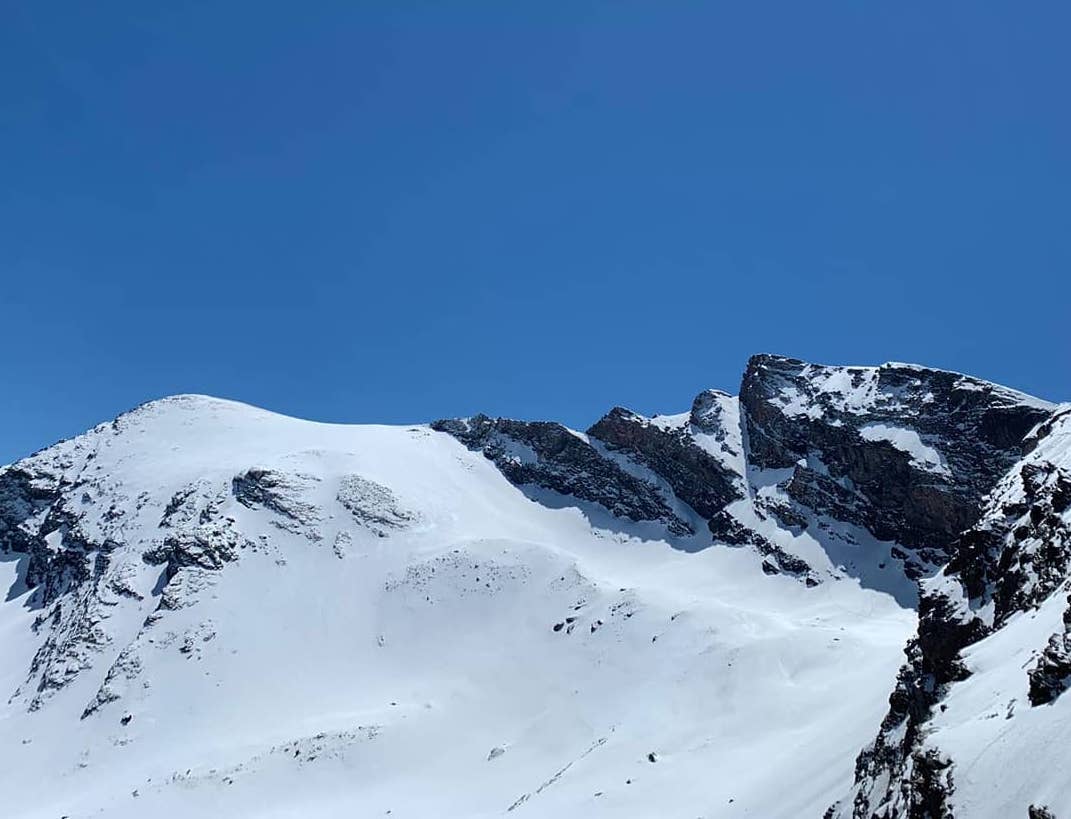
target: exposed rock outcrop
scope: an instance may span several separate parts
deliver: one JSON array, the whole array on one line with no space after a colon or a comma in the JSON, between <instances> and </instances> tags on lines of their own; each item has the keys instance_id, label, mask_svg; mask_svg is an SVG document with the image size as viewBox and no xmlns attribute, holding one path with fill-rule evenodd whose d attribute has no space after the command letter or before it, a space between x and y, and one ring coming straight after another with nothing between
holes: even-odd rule
<instances>
[{"instance_id":1,"label":"exposed rock outcrop","mask_svg":"<svg viewBox=\"0 0 1071 819\"><path fill-rule=\"evenodd\" d=\"M672 534L692 534L691 525L678 516L653 484L631 474L612 460L604 456L584 438L559 424L548 422L524 422L478 415L468 419L438 420L431 425L433 429L450 434L471 449L483 452L515 486L532 485L603 506L612 514L635 521L662 522Z\"/></svg>"},{"instance_id":2,"label":"exposed rock outcrop","mask_svg":"<svg viewBox=\"0 0 1071 819\"><path fill-rule=\"evenodd\" d=\"M357 475L347 475L341 479L336 499L350 514L358 524L368 529L379 537L386 537L392 531L404 528L412 524L418 517L416 513L402 507L395 495L389 488Z\"/></svg>"},{"instance_id":3,"label":"exposed rock outcrop","mask_svg":"<svg viewBox=\"0 0 1071 819\"><path fill-rule=\"evenodd\" d=\"M698 444L692 433L696 412L694 408L688 421L680 424L660 424L617 406L588 430L588 435L601 442L610 450L625 453L652 470L666 481L677 496L704 518L709 519L721 512L729 503L742 497L741 476L727 467L724 457L720 459ZM709 429L713 426L708 418L699 422ZM730 451L726 455L739 458L741 454ZM726 434L719 427L716 433Z\"/></svg>"},{"instance_id":4,"label":"exposed rock outcrop","mask_svg":"<svg viewBox=\"0 0 1071 819\"><path fill-rule=\"evenodd\" d=\"M1020 456L1024 435L1051 414L1051 406L1030 397L960 374L902 364L887 364L877 368L821 366L779 356L759 355L750 359L739 395L747 433L749 462L760 469L793 469L786 491L802 504L867 528L877 537L918 549L924 562L939 564L950 541L976 521L982 497Z\"/></svg>"},{"instance_id":5,"label":"exposed rock outcrop","mask_svg":"<svg viewBox=\"0 0 1071 819\"><path fill-rule=\"evenodd\" d=\"M900 672L887 715L874 743L859 755L852 798L831 809L830 816L856 819L945 816L935 805L950 798L953 763L927 743L928 725L952 686L971 677L962 652L1002 630L1017 615L1036 610L1068 585L1071 555L1071 412L1065 409L1038 426L1024 444L1025 456L990 493L977 523L950 543L951 558L939 576L923 584L917 636L906 649L908 661ZM1071 680L1069 657L1071 612L1065 608L1062 631L1051 636L1028 674L1030 703L1037 707L1061 696ZM934 776L933 760L939 756L947 777Z\"/></svg>"},{"instance_id":6,"label":"exposed rock outcrop","mask_svg":"<svg viewBox=\"0 0 1071 819\"><path fill-rule=\"evenodd\" d=\"M852 819L952 816L958 760L928 739L933 719L952 687L971 678L964 652L1059 595L1065 610L1061 626L1041 643L1019 673L1036 708L1059 701L1071 682L1071 456L1067 455L1071 412L960 374L900 364L871 367L829 367L763 354L750 359L738 399L712 389L699 394L686 414L648 417L617 406L582 434L555 423L477 417L435 421L431 426L481 455L538 503L574 503L599 522L695 549L713 543L753 550L756 569L768 575L788 575L809 586L851 575L827 543L830 530L845 544L839 555L883 548L921 588L919 623L875 741L857 757L855 789L828 814ZM283 529L317 544L326 537L340 559L364 537L386 537L421 520L389 487L341 469L324 479L272 459L272 466L193 472L163 489L125 486L98 469L97 456L111 439L134 429L150 406L0 471L0 550L24 556L19 582L32 591L26 603L36 611L37 651L19 694L32 709L104 659L84 713L87 718L117 698L140 672L143 637L163 619L177 620L244 550L261 548ZM114 634L109 613L125 606L136 611L142 632ZM493 577L481 568L477 594L493 591ZM187 636L190 655L202 638ZM455 450L469 468L474 459Z\"/></svg>"},{"instance_id":7,"label":"exposed rock outcrop","mask_svg":"<svg viewBox=\"0 0 1071 819\"><path fill-rule=\"evenodd\" d=\"M614 408L588 430L587 439L556 424L477 417L435 422L433 428L452 434L471 449L480 450L515 484L538 486L601 505L617 516L662 523L670 533L688 532L689 523L674 502L682 503L704 521L716 542L747 547L762 555L764 572L793 574L817 584L820 575L793 548L792 539L816 520L827 530L831 521L867 529L877 540L894 543L892 554L912 582L934 574L948 559L953 540L977 521L982 498L1020 456L1026 433L1050 416L1053 406L1014 391L955 373L902 364L873 367L829 367L771 355L758 355L749 360L738 399L712 389L699 394L688 414L648 417L621 407ZM775 518L782 538L755 523Z\"/></svg>"}]
</instances>

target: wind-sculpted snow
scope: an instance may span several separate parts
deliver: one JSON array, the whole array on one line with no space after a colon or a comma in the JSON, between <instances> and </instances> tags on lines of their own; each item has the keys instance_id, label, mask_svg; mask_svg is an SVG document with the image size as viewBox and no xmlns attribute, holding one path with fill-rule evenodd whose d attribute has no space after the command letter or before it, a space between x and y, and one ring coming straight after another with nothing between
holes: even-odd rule
<instances>
[{"instance_id":1,"label":"wind-sculpted snow","mask_svg":"<svg viewBox=\"0 0 1071 819\"><path fill-rule=\"evenodd\" d=\"M830 368L761 355L750 362L741 398L704 390L685 414L646 416L618 407L582 434L555 423L474 417L408 428L308 423L202 395L154 401L0 471L0 567L10 580L0 612L0 684L8 692L0 720L0 774L7 817L390 816L818 817L834 802L895 812L905 805L982 805L978 781L965 760L1008 763L999 744L975 748L976 722L1013 724L1021 754L1032 731L1057 741L1068 699L1067 464L1055 455L1065 424L1050 405L971 378L914 367ZM1011 765L1020 789L1000 805L1014 812L1067 811L1067 790ZM903 647L916 625L917 579L922 579L921 624L897 683ZM889 710L878 741L852 764Z\"/></svg>"}]
</instances>

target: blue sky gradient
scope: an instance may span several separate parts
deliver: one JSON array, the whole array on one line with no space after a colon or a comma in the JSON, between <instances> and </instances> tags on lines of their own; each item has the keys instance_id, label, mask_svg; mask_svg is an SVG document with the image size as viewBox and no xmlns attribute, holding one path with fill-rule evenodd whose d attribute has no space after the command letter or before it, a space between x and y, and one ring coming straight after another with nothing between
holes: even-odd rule
<instances>
[{"instance_id":1,"label":"blue sky gradient","mask_svg":"<svg viewBox=\"0 0 1071 819\"><path fill-rule=\"evenodd\" d=\"M0 392L0 462L9 461L151 398L182 391L222 395L302 417L347 422L408 422L475 413L554 418L582 428L615 403L646 412L680 411L702 387L735 389L748 354L767 350L833 364L907 360L964 371L1057 400L1071 400L1069 245L1071 9L1066 3L673 3L281 3L260 1L179 4L14 2L0 7L0 322L5 340Z\"/></svg>"}]
</instances>

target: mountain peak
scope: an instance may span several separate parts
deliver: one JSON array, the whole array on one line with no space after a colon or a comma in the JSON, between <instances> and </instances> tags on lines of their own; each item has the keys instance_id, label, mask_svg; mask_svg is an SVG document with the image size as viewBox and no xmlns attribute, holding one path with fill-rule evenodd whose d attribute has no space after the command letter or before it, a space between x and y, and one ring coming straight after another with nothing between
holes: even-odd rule
<instances>
[{"instance_id":1,"label":"mountain peak","mask_svg":"<svg viewBox=\"0 0 1071 819\"><path fill-rule=\"evenodd\" d=\"M832 815L931 798L983 819L1024 814L1024 793L1061 809L1071 794L1016 766L1042 737L1053 748L1071 724L1061 716L1071 654L1065 587L1071 577L1071 495L1065 410L968 376L909 365L832 367L764 353L749 360L738 396L704 389L683 413L648 416L616 406L582 433L558 423L475 416L406 427L315 424L206 395L168 395L0 470L0 567L10 582L0 612L4 698L0 761L11 815L247 815L266 799L287 815L692 815L724 808L773 817ZM1017 784L994 798L989 784L1011 767ZM822 741L784 744L785 733ZM45 790L17 787L24 781L49 781Z\"/></svg>"}]
</instances>

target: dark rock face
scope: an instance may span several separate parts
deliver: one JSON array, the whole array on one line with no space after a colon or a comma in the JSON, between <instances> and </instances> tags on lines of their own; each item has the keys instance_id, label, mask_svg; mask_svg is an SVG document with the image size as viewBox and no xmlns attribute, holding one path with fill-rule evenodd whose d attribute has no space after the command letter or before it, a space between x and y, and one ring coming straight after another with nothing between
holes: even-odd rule
<instances>
[{"instance_id":1,"label":"dark rock face","mask_svg":"<svg viewBox=\"0 0 1071 819\"><path fill-rule=\"evenodd\" d=\"M171 580L182 568L195 567L207 570L219 570L226 563L236 559L240 541L227 524L202 527L198 530L169 536L159 545L146 550L143 554L143 560L150 565L165 565L166 579Z\"/></svg>"},{"instance_id":2,"label":"dark rock face","mask_svg":"<svg viewBox=\"0 0 1071 819\"><path fill-rule=\"evenodd\" d=\"M25 525L29 521L49 508L59 497L57 482L52 476L33 472L15 465L0 472L0 548L13 552L30 553L34 547L34 536Z\"/></svg>"},{"instance_id":3,"label":"dark rock face","mask_svg":"<svg viewBox=\"0 0 1071 819\"><path fill-rule=\"evenodd\" d=\"M812 568L807 562L787 552L760 534L745 526L723 510L710 519L708 526L716 542L737 546L749 546L764 557L761 567L764 572L769 575L785 573L803 579L807 586L815 586L821 582Z\"/></svg>"},{"instance_id":4,"label":"dark rock face","mask_svg":"<svg viewBox=\"0 0 1071 819\"><path fill-rule=\"evenodd\" d=\"M708 529L716 542L734 546L749 546L764 557L760 568L768 575L785 573L799 578L812 586L820 582L811 566L746 526L725 510L727 506L745 497L747 486L742 469L732 469L729 464L743 461L743 447L733 439L739 439L739 430L731 429L738 419L725 418L724 406L732 397L714 390L707 390L696 397L686 423L660 424L623 408L614 408L588 430L588 434L614 453L621 453L642 464L666 481L676 496L707 521ZM775 510L780 519L788 519L788 525L803 525L803 520L793 519L791 509ZM697 441L696 434L702 435L721 457L717 457Z\"/></svg>"},{"instance_id":5,"label":"dark rock face","mask_svg":"<svg viewBox=\"0 0 1071 819\"><path fill-rule=\"evenodd\" d=\"M1031 805L1028 809L1028 819L1056 819L1056 816L1045 806L1039 806Z\"/></svg>"},{"instance_id":6,"label":"dark rock face","mask_svg":"<svg viewBox=\"0 0 1071 819\"><path fill-rule=\"evenodd\" d=\"M994 626L998 628L1014 613L1036 607L1047 598L1066 580L1071 556L1071 537L1066 520L1066 498L1071 497L1071 475L1051 465L1025 464L1019 472L1020 492L1013 503L1006 503L958 539L946 572L958 576L969 598L992 599L994 606Z\"/></svg>"},{"instance_id":7,"label":"dark rock face","mask_svg":"<svg viewBox=\"0 0 1071 819\"><path fill-rule=\"evenodd\" d=\"M106 537L91 537L83 530L81 518L71 508L79 493L79 485L62 477L49 463L29 460L0 471L0 549L28 555L24 584L33 591L26 604L39 612L32 627L44 637L34 656L26 681L14 696L27 695L31 711L39 707L48 695L62 688L90 664L92 656L106 646L108 638L102 626L104 601L138 597L124 582L122 572L113 570L111 555L118 544Z\"/></svg>"},{"instance_id":8,"label":"dark rock face","mask_svg":"<svg viewBox=\"0 0 1071 819\"><path fill-rule=\"evenodd\" d=\"M1034 667L1028 672L1029 684L1028 695L1032 706L1044 705L1053 702L1071 686L1071 597L1068 598L1068 606L1063 615L1064 632L1050 636L1048 643Z\"/></svg>"},{"instance_id":9,"label":"dark rock face","mask_svg":"<svg viewBox=\"0 0 1071 819\"><path fill-rule=\"evenodd\" d=\"M231 482L232 494L239 503L250 509L263 509L273 513L269 523L283 530L303 535L316 543L323 538L318 526L321 521L321 511L316 504L309 500L309 494L320 481L316 476L294 472L285 472L254 467L234 477Z\"/></svg>"},{"instance_id":10,"label":"dark rock face","mask_svg":"<svg viewBox=\"0 0 1071 819\"><path fill-rule=\"evenodd\" d=\"M876 819L879 815L891 819L930 819L934 817L952 817L946 803L952 792L952 761L931 750L920 750L921 730L950 681L963 678L966 673L959 662L957 645L963 640L970 640L965 634L948 634L932 626L940 621L931 611L927 639L913 639L904 650L909 660L900 670L894 690L889 699L890 707L874 742L860 753L856 760L854 796L849 805L834 805L827 813L827 818ZM879 806L884 806L886 813L876 813Z\"/></svg>"},{"instance_id":11,"label":"dark rock face","mask_svg":"<svg viewBox=\"0 0 1071 819\"><path fill-rule=\"evenodd\" d=\"M108 537L92 536L85 532L82 519L73 508L79 485L68 483L47 470L26 465L0 470L0 550L29 555L24 583L35 592L28 603L34 608L47 608L60 598L89 582L96 582L105 576L110 565L110 554L118 545Z\"/></svg>"},{"instance_id":12,"label":"dark rock face","mask_svg":"<svg viewBox=\"0 0 1071 819\"><path fill-rule=\"evenodd\" d=\"M433 429L450 434L470 449L483 452L513 484L520 486L532 485L601 505L613 514L635 521L652 521L664 523L673 534L692 534L691 526L676 515L654 485L630 474L613 461L603 456L592 446L560 424L548 422L524 422L478 415L468 419L439 420L431 425Z\"/></svg>"},{"instance_id":13,"label":"dark rock face","mask_svg":"<svg viewBox=\"0 0 1071 819\"><path fill-rule=\"evenodd\" d=\"M619 407L612 410L589 429L587 434L603 443L608 449L627 453L666 480L678 498L689 504L700 516L709 519L721 512L729 503L744 496L738 485L739 477L697 444L686 426L674 428L661 427L628 410Z\"/></svg>"},{"instance_id":14,"label":"dark rock face","mask_svg":"<svg viewBox=\"0 0 1071 819\"><path fill-rule=\"evenodd\" d=\"M874 743L858 756L852 814L835 805L830 815L855 819L946 816L941 806L951 793L952 760L941 760L938 768L921 750L921 737L932 714L951 686L970 677L960 652L1004 627L1015 614L1036 609L1066 586L1071 565L1071 474L1058 464L1066 458L1066 439L1054 440L1071 430L1071 413L1064 410L1040 426L1024 447L1028 456L1000 481L982 508L979 520L950 544L951 557L937 581L925 588L920 600L918 633L905 650L907 657L890 700L890 708ZM1033 668L1028 672L1030 705L1037 706L1052 702L1071 685L1071 601L1069 597L1061 632L1052 635Z\"/></svg>"},{"instance_id":15,"label":"dark rock face","mask_svg":"<svg viewBox=\"0 0 1071 819\"><path fill-rule=\"evenodd\" d=\"M218 515L222 487L215 487L214 494L202 486L191 486L172 497L159 520L160 530L166 533L161 540L128 542L125 532L126 512L137 514L149 500L144 494L132 499L120 481L95 469L97 449L124 429L125 417L0 470L0 551L27 556L22 582L30 591L25 604L37 612L32 628L41 640L24 681L12 698L24 697L30 710L36 710L51 696L91 668L113 645L108 622L116 608L126 606L152 611L153 601L137 587L138 564L164 565L155 612L180 607L202 584L179 575L217 570L236 557L240 542L230 519ZM95 502L106 497L109 507Z\"/></svg>"},{"instance_id":16,"label":"dark rock face","mask_svg":"<svg viewBox=\"0 0 1071 819\"><path fill-rule=\"evenodd\" d=\"M962 375L906 365L887 365L877 368L826 367L769 355L757 355L749 361L740 396L751 464L762 469L793 469L787 492L800 503L868 529L878 538L932 551L926 557L939 561L950 540L977 520L980 499L1019 457L1024 435L1050 414L1048 409L1024 396Z\"/></svg>"},{"instance_id":17,"label":"dark rock face","mask_svg":"<svg viewBox=\"0 0 1071 819\"><path fill-rule=\"evenodd\" d=\"M250 509L265 508L284 518L300 524L314 523L318 516L315 508L300 499L303 483L315 480L310 478L303 480L303 476L282 473L262 468L252 468L232 479L232 491L238 502Z\"/></svg>"},{"instance_id":18,"label":"dark rock face","mask_svg":"<svg viewBox=\"0 0 1071 819\"><path fill-rule=\"evenodd\" d=\"M894 542L893 554L911 581L934 574L948 559L953 541L978 520L983 497L1020 456L1026 433L1051 415L1052 407L1022 394L959 374L895 363L876 367L830 367L761 354L749 360L738 400L712 389L699 394L686 415L649 418L617 406L588 429L589 443L558 424L486 418L438 421L433 426L487 456L515 485L540 487L602 505L613 514L632 520L661 522L671 534L689 533L692 528L673 501L686 505L705 522L715 542L750 548L762 556L764 572L793 575L814 585L821 575L792 552L792 539L817 520L838 521L868 530L876 539ZM754 532L754 520L776 520L785 537Z\"/></svg>"},{"instance_id":19,"label":"dark rock face","mask_svg":"<svg viewBox=\"0 0 1071 819\"><path fill-rule=\"evenodd\" d=\"M914 798L908 813L908 819L955 819L947 801L955 790L952 775L952 761L935 751L932 750L915 755L912 776L910 785Z\"/></svg>"},{"instance_id":20,"label":"dark rock face","mask_svg":"<svg viewBox=\"0 0 1071 819\"><path fill-rule=\"evenodd\" d=\"M92 574L92 562L89 556L95 549L78 531L76 517L64 509L59 479L47 472L14 466L0 472L0 550L29 555L25 582L28 587L38 589L34 599L37 605L47 605L69 589L77 586ZM60 549L51 549L45 538L54 533L60 538Z\"/></svg>"}]
</instances>

